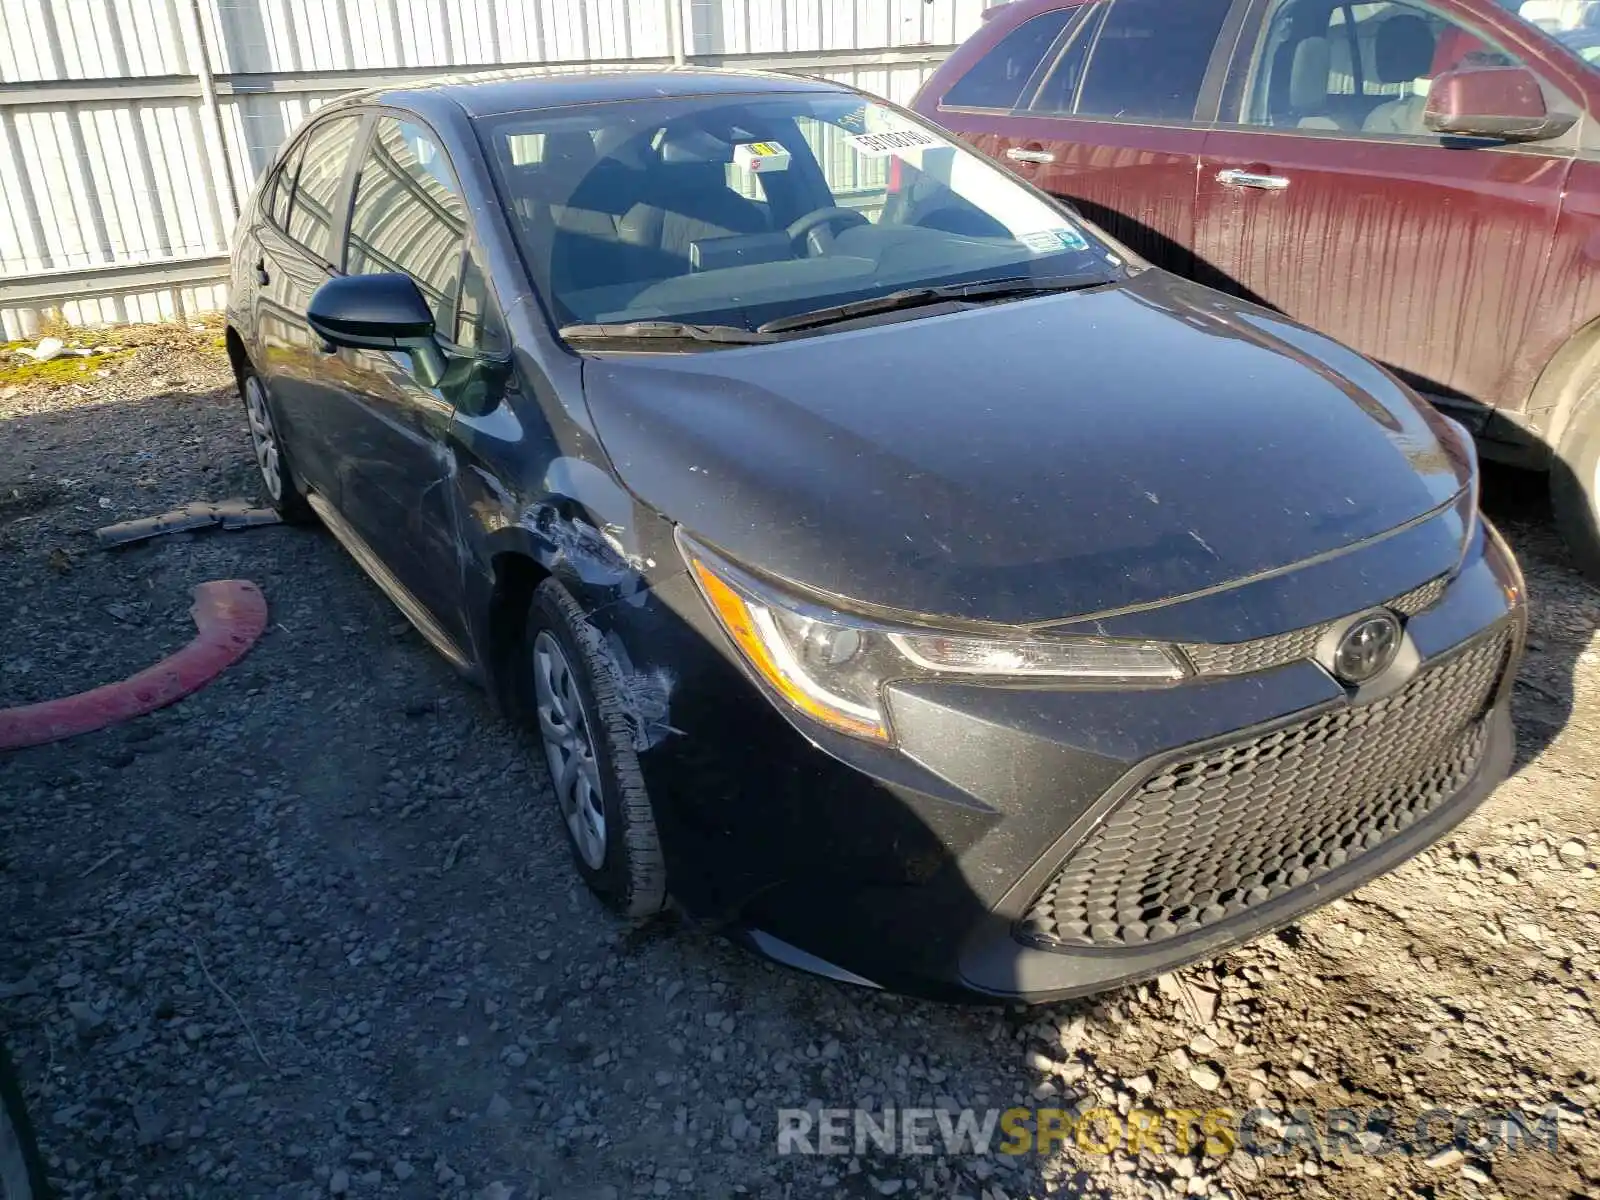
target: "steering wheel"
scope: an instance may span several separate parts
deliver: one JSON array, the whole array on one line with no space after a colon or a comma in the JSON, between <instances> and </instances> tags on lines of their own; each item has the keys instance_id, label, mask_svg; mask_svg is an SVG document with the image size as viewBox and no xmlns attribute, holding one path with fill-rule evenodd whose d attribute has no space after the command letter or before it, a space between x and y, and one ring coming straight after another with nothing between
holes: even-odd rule
<instances>
[{"instance_id":1,"label":"steering wheel","mask_svg":"<svg viewBox=\"0 0 1600 1200\"><path fill-rule=\"evenodd\" d=\"M787 226L786 233L798 248L803 248L808 256L816 256L826 253L831 246L835 236L829 226L843 221L855 226L870 224L870 220L860 211L836 206L825 206L805 214Z\"/></svg>"}]
</instances>

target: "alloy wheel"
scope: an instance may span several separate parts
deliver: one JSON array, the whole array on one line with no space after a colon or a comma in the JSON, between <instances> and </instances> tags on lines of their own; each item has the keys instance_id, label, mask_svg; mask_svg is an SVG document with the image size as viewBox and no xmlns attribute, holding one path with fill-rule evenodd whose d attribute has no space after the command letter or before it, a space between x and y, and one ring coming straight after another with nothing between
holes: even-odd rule
<instances>
[{"instance_id":1,"label":"alloy wheel","mask_svg":"<svg viewBox=\"0 0 1600 1200\"><path fill-rule=\"evenodd\" d=\"M582 861L592 870L601 870L606 854L606 824L599 764L596 759L590 725L570 662L556 639L547 632L540 632L534 641L534 679L537 716L557 802Z\"/></svg>"},{"instance_id":2,"label":"alloy wheel","mask_svg":"<svg viewBox=\"0 0 1600 1200\"><path fill-rule=\"evenodd\" d=\"M267 491L273 502L281 502L283 489L278 442L264 388L257 376L251 375L245 380L244 399L255 457Z\"/></svg>"}]
</instances>

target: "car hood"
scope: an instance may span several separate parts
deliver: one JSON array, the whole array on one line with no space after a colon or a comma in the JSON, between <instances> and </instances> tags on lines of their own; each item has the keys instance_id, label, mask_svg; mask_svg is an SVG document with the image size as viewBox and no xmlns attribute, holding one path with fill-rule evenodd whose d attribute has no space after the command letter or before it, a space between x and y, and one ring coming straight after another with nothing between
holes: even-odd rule
<instances>
[{"instance_id":1,"label":"car hood","mask_svg":"<svg viewBox=\"0 0 1600 1200\"><path fill-rule=\"evenodd\" d=\"M682 354L605 354L585 361L584 388L594 426L621 479L647 505L747 566L865 606L982 622L1042 622L1154 603L1279 569L1371 538L1450 502L1470 480L1470 455L1446 421L1367 360L1268 311L1152 270L1109 286L907 319L768 345Z\"/></svg>"}]
</instances>

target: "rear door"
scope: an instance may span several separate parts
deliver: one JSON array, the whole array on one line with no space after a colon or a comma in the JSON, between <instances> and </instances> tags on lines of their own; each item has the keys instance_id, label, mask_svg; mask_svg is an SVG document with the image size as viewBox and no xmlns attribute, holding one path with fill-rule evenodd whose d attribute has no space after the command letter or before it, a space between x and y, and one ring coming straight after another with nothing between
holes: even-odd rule
<instances>
[{"instance_id":1,"label":"rear door","mask_svg":"<svg viewBox=\"0 0 1600 1200\"><path fill-rule=\"evenodd\" d=\"M257 259L250 266L256 278L256 327L261 345L262 371L289 461L300 479L337 502L340 465L333 448L337 441L337 373L311 337L305 318L310 296L335 272L343 220L341 201L362 119L358 113L349 113L317 120L298 139L285 158L264 220L257 229Z\"/></svg>"},{"instance_id":2,"label":"rear door","mask_svg":"<svg viewBox=\"0 0 1600 1200\"><path fill-rule=\"evenodd\" d=\"M1004 135L997 145L982 147L1037 186L1076 205L1085 216L1155 263L1185 273L1191 265L1196 170L1208 120L1215 106L1237 26L1234 0L1100 0L1077 10L1011 114L1002 120Z\"/></svg>"},{"instance_id":3,"label":"rear door","mask_svg":"<svg viewBox=\"0 0 1600 1200\"><path fill-rule=\"evenodd\" d=\"M1348 3L1343 0L1258 0L1239 47L1216 128L1206 139L1198 191L1197 250L1232 290L1277 309L1389 365L1426 393L1474 405L1457 412L1474 419L1506 397L1514 356L1542 292L1563 188L1578 131L1546 143L1515 145L1433 135L1421 119L1430 77L1462 64L1515 64L1525 60L1503 25L1447 0ZM1546 101L1553 110L1576 105L1547 82Z\"/></svg>"}]
</instances>

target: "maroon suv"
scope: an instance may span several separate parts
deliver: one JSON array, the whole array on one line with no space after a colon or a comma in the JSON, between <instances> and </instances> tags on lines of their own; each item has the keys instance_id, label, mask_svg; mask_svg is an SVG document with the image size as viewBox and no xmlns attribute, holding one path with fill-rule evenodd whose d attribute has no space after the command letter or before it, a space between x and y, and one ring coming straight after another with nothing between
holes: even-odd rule
<instances>
[{"instance_id":1,"label":"maroon suv","mask_svg":"<svg viewBox=\"0 0 1600 1200\"><path fill-rule=\"evenodd\" d=\"M989 10L983 27L939 68L914 101L917 109L1079 210L1156 264L1276 308L1380 361L1476 433L1487 456L1551 470L1556 518L1585 571L1600 579L1600 126L1600 2L1543 0L1505 6L1493 0L1021 0Z\"/></svg>"}]
</instances>

